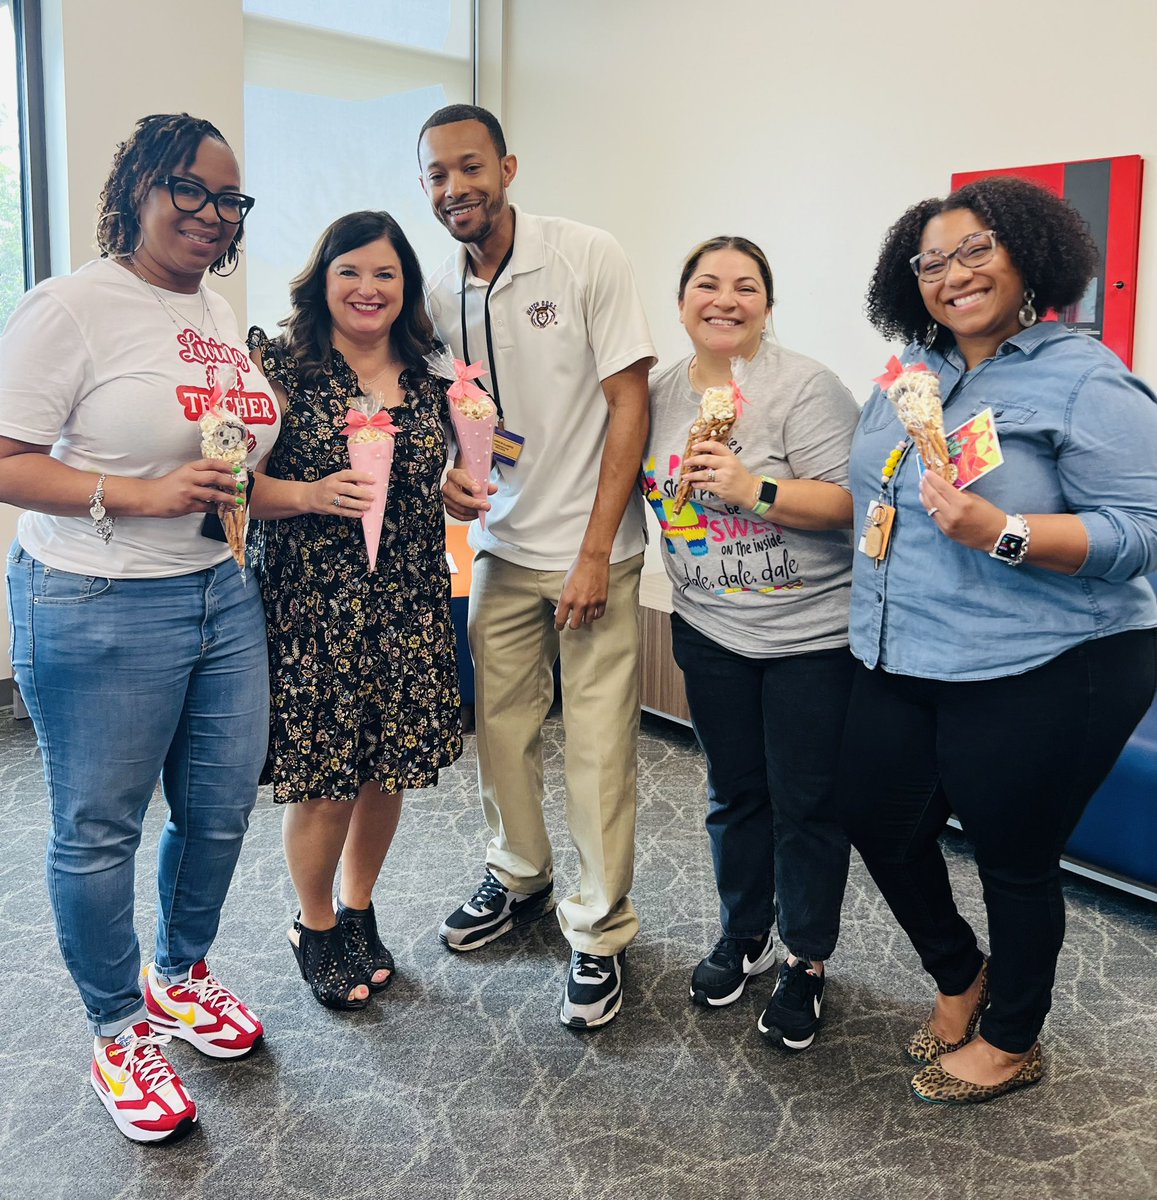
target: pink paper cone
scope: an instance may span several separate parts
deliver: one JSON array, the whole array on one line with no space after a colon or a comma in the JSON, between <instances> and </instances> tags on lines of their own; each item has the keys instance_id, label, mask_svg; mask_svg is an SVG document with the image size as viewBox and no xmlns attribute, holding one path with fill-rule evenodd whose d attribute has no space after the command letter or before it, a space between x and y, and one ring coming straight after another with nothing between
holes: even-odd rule
<instances>
[{"instance_id":1,"label":"pink paper cone","mask_svg":"<svg viewBox=\"0 0 1157 1200\"><path fill-rule=\"evenodd\" d=\"M460 413L456 405L451 401L450 408L451 419L462 458L462 468L477 482L483 485L483 499L487 498L485 489L490 477L493 454L493 445L497 419L495 414L483 419L472 419ZM486 513L480 510L478 517L481 527L485 528Z\"/></svg>"},{"instance_id":2,"label":"pink paper cone","mask_svg":"<svg viewBox=\"0 0 1157 1200\"><path fill-rule=\"evenodd\" d=\"M361 518L368 555L370 573L375 572L394 450L395 438L390 437L370 442L356 442L352 440L348 444L351 466L355 470L373 476L375 481L371 486L373 498L370 509L363 513Z\"/></svg>"}]
</instances>

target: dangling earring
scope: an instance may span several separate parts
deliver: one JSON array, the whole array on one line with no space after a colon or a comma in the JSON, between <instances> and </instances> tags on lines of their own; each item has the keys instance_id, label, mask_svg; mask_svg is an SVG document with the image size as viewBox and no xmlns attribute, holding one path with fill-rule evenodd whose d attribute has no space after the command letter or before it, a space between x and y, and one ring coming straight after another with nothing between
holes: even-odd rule
<instances>
[{"instance_id":1,"label":"dangling earring","mask_svg":"<svg viewBox=\"0 0 1157 1200\"><path fill-rule=\"evenodd\" d=\"M1018 313L1018 320L1021 326L1026 329L1037 323L1038 316L1032 302L1035 298L1035 293L1033 289L1029 288L1024 291L1023 304Z\"/></svg>"},{"instance_id":2,"label":"dangling earring","mask_svg":"<svg viewBox=\"0 0 1157 1200\"><path fill-rule=\"evenodd\" d=\"M768 337L768 330L766 324L761 330L760 335L760 339L761 343L767 341Z\"/></svg>"},{"instance_id":3,"label":"dangling earring","mask_svg":"<svg viewBox=\"0 0 1157 1200\"><path fill-rule=\"evenodd\" d=\"M209 268L210 272L219 278L226 278L232 275L238 269L240 258L242 251L242 246L238 243L234 243L231 249L235 250L235 256L231 267L228 271L219 269L216 263Z\"/></svg>"},{"instance_id":4,"label":"dangling earring","mask_svg":"<svg viewBox=\"0 0 1157 1200\"><path fill-rule=\"evenodd\" d=\"M940 331L938 323L933 320L930 323L926 331L923 339L923 343L926 348L931 349L936 341Z\"/></svg>"}]
</instances>

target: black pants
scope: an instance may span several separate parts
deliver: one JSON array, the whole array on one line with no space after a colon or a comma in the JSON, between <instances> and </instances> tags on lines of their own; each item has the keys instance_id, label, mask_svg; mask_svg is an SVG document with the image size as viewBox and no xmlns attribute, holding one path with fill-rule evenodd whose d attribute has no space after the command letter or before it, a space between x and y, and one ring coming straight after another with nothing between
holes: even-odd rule
<instances>
[{"instance_id":1,"label":"black pants","mask_svg":"<svg viewBox=\"0 0 1157 1200\"><path fill-rule=\"evenodd\" d=\"M711 841L723 933L735 937L760 937L776 923L784 946L800 959L827 960L835 948L850 856L848 840L835 811L835 769L855 663L846 647L759 660L737 654L698 632L676 614L672 618L673 653L684 674L689 710L708 765L708 812L705 824Z\"/></svg>"},{"instance_id":2,"label":"black pants","mask_svg":"<svg viewBox=\"0 0 1157 1200\"><path fill-rule=\"evenodd\" d=\"M1141 630L1090 641L1025 674L978 682L943 682L857 669L839 772L840 808L852 841L942 994L960 994L968 988L983 961L974 933L955 907L937 838L954 812L974 846L989 924L991 1005L980 1025L986 1041L1010 1053L1026 1052L1035 1043L1049 1008L1057 958L1065 935L1059 860L1063 846L1153 698L1157 680L1157 630Z\"/></svg>"}]
</instances>

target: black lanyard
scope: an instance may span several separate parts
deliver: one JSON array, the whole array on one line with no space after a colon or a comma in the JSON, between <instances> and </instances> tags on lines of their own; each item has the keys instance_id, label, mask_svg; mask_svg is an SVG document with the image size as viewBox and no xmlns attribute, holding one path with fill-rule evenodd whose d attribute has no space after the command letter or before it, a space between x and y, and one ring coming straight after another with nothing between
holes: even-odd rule
<instances>
[{"instance_id":1,"label":"black lanyard","mask_svg":"<svg viewBox=\"0 0 1157 1200\"><path fill-rule=\"evenodd\" d=\"M484 309L484 323L489 371L489 383L488 390L495 405L500 421L503 416L493 349L490 311L489 306L490 297L503 272L510 263L514 247L513 241L499 265L486 290L483 303ZM467 277L470 270L470 261L468 253L462 274L461 299L461 324L464 362L470 364L466 307L467 287Z\"/></svg>"}]
</instances>

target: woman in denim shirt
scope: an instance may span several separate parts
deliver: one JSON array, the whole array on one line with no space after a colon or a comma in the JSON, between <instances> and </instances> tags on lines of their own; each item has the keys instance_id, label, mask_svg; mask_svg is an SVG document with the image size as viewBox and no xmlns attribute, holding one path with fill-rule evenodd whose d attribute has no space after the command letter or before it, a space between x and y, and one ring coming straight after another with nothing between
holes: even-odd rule
<instances>
[{"instance_id":1,"label":"woman in denim shirt","mask_svg":"<svg viewBox=\"0 0 1157 1200\"><path fill-rule=\"evenodd\" d=\"M841 764L841 800L851 838L938 989L933 1013L907 1046L912 1059L924 1066L911 1083L920 1099L959 1104L986 1100L1040 1080L1044 1070L1038 1036L1048 1010L1065 925L1059 861L1063 846L1153 697L1157 679L1157 602L1143 575L1157 568L1157 397L1101 343L1037 315L1074 304L1085 294L1097 253L1077 212L1042 188L998 177L911 207L888 232L868 294L868 317L886 337L905 337L904 365L922 361L939 376L945 426L950 431L991 408L1004 462L963 491L923 469L891 405L879 387L865 407L852 449L851 478L859 522L875 501L896 511L889 543L854 556L851 647L859 661ZM991 955L986 960L953 900L937 837L954 812L974 845L988 918Z\"/></svg>"}]
</instances>

